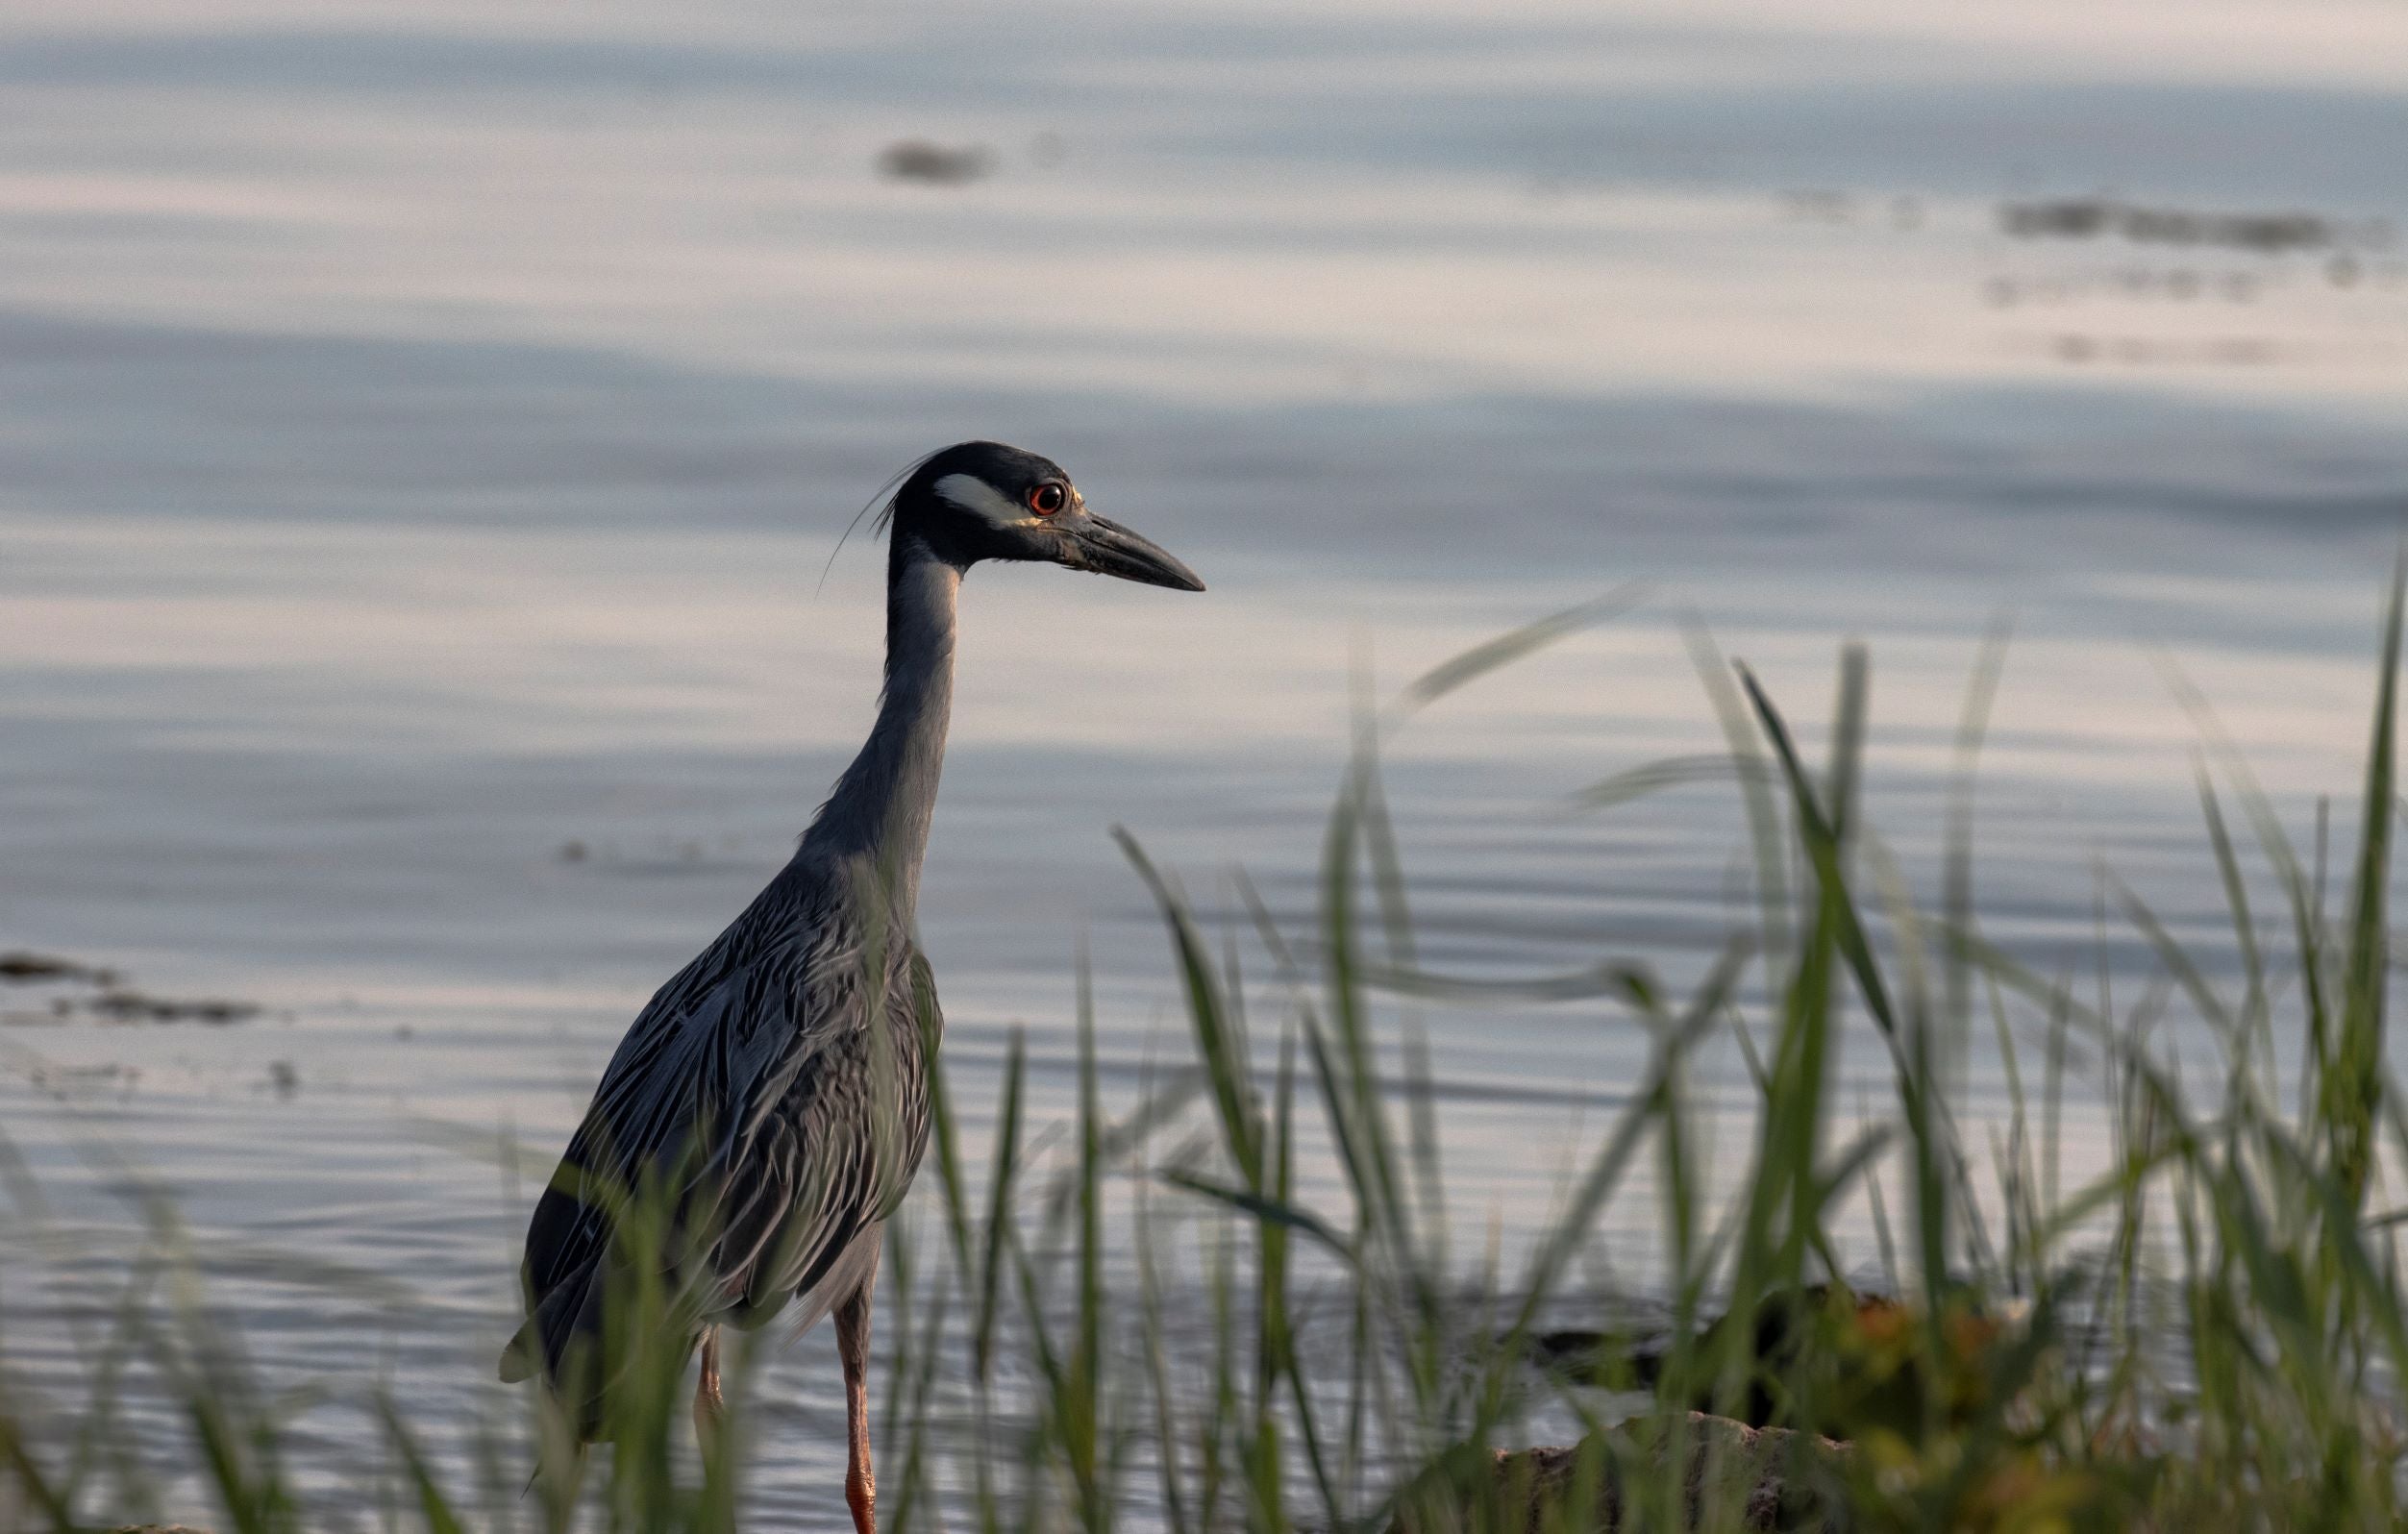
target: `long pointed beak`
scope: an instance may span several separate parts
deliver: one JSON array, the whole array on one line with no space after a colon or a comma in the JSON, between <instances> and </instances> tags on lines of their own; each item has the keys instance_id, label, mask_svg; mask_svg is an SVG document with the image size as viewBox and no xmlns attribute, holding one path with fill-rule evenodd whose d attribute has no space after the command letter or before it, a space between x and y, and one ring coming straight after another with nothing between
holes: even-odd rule
<instances>
[{"instance_id":1,"label":"long pointed beak","mask_svg":"<svg viewBox=\"0 0 2408 1534\"><path fill-rule=\"evenodd\" d=\"M1115 523L1090 514L1061 529L1067 537L1066 565L1153 585L1190 591L1204 591L1205 585L1185 564L1151 541Z\"/></svg>"}]
</instances>

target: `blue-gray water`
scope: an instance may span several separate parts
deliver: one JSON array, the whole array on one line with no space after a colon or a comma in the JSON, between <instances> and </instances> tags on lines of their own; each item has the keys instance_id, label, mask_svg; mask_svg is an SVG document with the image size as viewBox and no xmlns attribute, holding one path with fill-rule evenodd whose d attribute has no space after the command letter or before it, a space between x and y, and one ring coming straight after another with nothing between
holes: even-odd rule
<instances>
[{"instance_id":1,"label":"blue-gray water","mask_svg":"<svg viewBox=\"0 0 2408 1534\"><path fill-rule=\"evenodd\" d=\"M1942 777L1981 632L2001 612L2016 629L1986 758L1978 883L1990 934L2055 966L2088 953L2102 862L2212 953L2223 922L2191 781L2197 732L2159 671L2165 655L2203 689L2303 837L2319 794L2349 795L2366 732L2377 607L2408 504L2408 22L2390 5L1705 6L976 8L307 8L205 3L12 10L0 29L0 944L116 968L148 994L254 1001L267 1013L236 1027L46 1022L50 988L0 990L0 1125L59 1205L49 1247L0 1262L19 1380L72 1400L56 1300L88 1296L132 1229L87 1152L105 1145L171 1185L269 1377L357 1384L384 1357L412 1408L455 1422L484 1398L526 1198L466 1146L508 1129L556 1147L628 1016L781 861L870 716L882 557L857 536L818 584L837 534L889 472L942 441L997 435L1060 458L1098 507L1162 539L1212 583L1199 599L1023 569L979 571L967 586L960 700L922 918L952 1019L949 1061L981 1142L1007 1026L1028 1025L1048 1113L1061 1109L1077 946L1089 946L1115 1089L1184 1048L1160 934L1105 829L1127 824L1209 904L1243 865L1301 929L1359 664L1382 691L1497 630L1636 579L1643 606L1436 706L1392 743L1393 788L1429 964L1496 977L1638 956L1685 977L1744 911L1743 825L1726 782L1600 817L1563 811L1585 783L1720 739L1678 627L1695 612L1819 740L1841 640L1874 646L1872 812L1918 889L1933 882ZM1467 1229L1527 1233L1642 1057L1627 1019L1595 1004L1430 1014L1453 1192ZM804 1410L759 1473L762 1505L825 1518L838 1508L827 1339L812 1337L771 1381ZM389 1274L410 1299L333 1300L242 1257L288 1253ZM881 152L911 137L985 151L987 175L956 186L882 178ZM2097 199L2092 234L2013 234L2003 210ZM2300 214L2314 238L2268 251L2198 217ZM360 1418L315 1415L317 1474L369 1451Z\"/></svg>"}]
</instances>

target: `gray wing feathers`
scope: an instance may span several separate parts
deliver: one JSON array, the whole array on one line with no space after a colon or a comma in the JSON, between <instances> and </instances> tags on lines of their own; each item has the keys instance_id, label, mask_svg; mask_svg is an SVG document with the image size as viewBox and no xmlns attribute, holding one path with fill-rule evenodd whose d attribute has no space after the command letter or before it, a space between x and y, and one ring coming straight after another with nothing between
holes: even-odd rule
<instances>
[{"instance_id":1,"label":"gray wing feathers","mask_svg":"<svg viewBox=\"0 0 2408 1534\"><path fill-rule=\"evenodd\" d=\"M810 1298L858 1262L852 1251L890 1213L915 1172L929 1130L921 1015L939 1027L925 961L904 941L879 962L836 913L818 881L781 877L729 930L656 994L620 1044L530 1228L525 1274L532 1321L547 1366L557 1371L569 1340L592 1326L613 1197L678 1170L679 1224L690 1233L708 1232L704 1272L687 1275L708 1313L771 1313L799 1290Z\"/></svg>"}]
</instances>

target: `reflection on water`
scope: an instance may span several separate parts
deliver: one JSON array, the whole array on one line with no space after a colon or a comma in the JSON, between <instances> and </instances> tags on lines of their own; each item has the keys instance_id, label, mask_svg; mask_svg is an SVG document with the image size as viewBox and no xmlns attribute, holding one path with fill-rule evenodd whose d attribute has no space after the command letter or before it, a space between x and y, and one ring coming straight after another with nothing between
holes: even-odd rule
<instances>
[{"instance_id":1,"label":"reflection on water","mask_svg":"<svg viewBox=\"0 0 2408 1534\"><path fill-rule=\"evenodd\" d=\"M12 13L0 58L0 944L140 977L139 998L231 1000L268 1010L222 1027L6 1003L0 1121L58 1203L60 1241L11 1295L76 1293L121 1252L87 1146L107 1143L174 1182L263 1364L296 1378L353 1371L369 1337L412 1402L462 1415L481 1404L527 1197L467 1143L559 1143L628 1015L778 864L870 717L882 561L857 545L815 586L844 523L894 467L941 441L986 434L1034 445L1205 574L1210 598L1173 606L1036 571L981 571L968 586L959 711L924 906L964 1104L990 1103L1007 1024L1027 1022L1048 1113L1066 1093L1071 955L1086 937L1116 1091L1183 1050L1158 932L1103 829L1126 823L1218 913L1241 863L1301 937L1357 656L1389 684L1514 622L1643 577L1650 603L1436 707L1392 744L1393 788L1430 965L1492 979L1641 958L1676 983L1696 974L1750 900L1729 783L1692 784L1599 815L1568 807L1588 783L1720 742L1680 627L1695 612L1815 736L1841 636L1874 644L1874 812L1910 880L1931 884L1955 725L1984 624L2011 609L2017 634L1985 758L1980 888L1991 935L2055 968L2089 960L2101 860L2211 955L2227 933L2190 784L2197 726L2166 687L2161 653L2202 687L2302 835L2361 749L2377 592L2406 505L2403 24L2389 7L2065 7L1966 19L1836 2L1800 11L1391 11L1310 21L1211 5L880 14L352 9L339 26L270 6ZM1634 1075L1643 1040L1596 1002L1427 1011L1464 1226L1527 1233ZM832 1510L826 1339L810 1339L770 1384L795 1406L761 1495ZM272 1249L391 1281L336 1301L241 1258ZM1634 1195L1606 1267L1643 1276L1651 1218ZM55 1379L63 1334L14 1324L12 1361ZM1735 1114L1746 1083L1734 1057L1707 1084ZM1995 1106L1997 1062L1975 1058L1970 1089Z\"/></svg>"}]
</instances>

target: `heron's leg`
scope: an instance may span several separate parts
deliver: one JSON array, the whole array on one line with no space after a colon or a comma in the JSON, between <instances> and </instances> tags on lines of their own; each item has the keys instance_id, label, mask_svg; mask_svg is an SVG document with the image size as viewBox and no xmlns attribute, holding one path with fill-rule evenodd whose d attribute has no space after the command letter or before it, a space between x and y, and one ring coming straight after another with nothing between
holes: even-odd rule
<instances>
[{"instance_id":1,"label":"heron's leg","mask_svg":"<svg viewBox=\"0 0 2408 1534\"><path fill-rule=\"evenodd\" d=\"M726 1410L721 1386L717 1325L705 1327L702 1334L699 1376L693 1406L698 1441L708 1453L725 1421Z\"/></svg>"},{"instance_id":2,"label":"heron's leg","mask_svg":"<svg viewBox=\"0 0 2408 1534\"><path fill-rule=\"evenodd\" d=\"M876 1534L875 1483L869 1440L866 1371L870 1338L873 1275L862 1282L834 1311L837 1346L845 1376L849 1440L849 1459L846 1493L857 1534Z\"/></svg>"}]
</instances>

